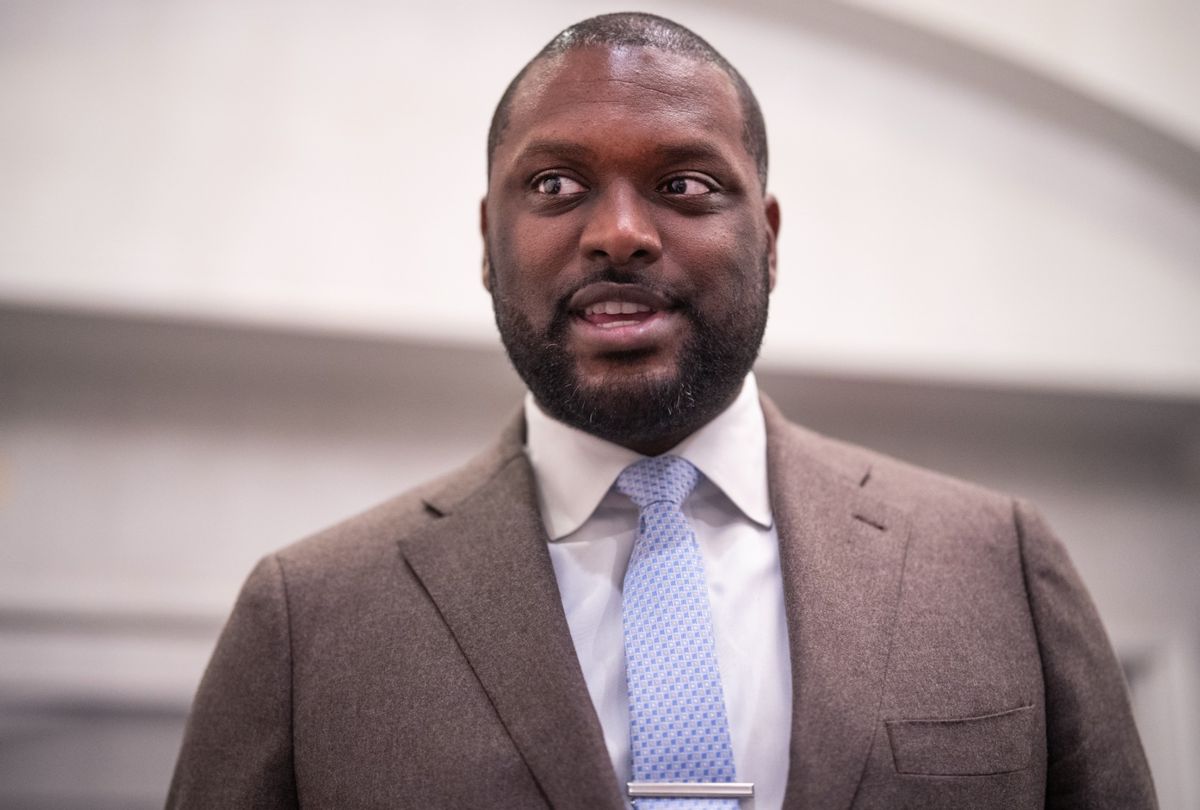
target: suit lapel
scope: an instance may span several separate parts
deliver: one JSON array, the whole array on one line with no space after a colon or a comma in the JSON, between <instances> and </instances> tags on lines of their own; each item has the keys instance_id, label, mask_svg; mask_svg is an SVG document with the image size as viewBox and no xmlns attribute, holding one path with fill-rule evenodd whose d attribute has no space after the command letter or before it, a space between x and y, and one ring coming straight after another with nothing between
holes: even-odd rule
<instances>
[{"instance_id":1,"label":"suit lapel","mask_svg":"<svg viewBox=\"0 0 1200 810\"><path fill-rule=\"evenodd\" d=\"M445 515L402 543L404 556L438 608L549 803L556 808L619 808L623 806L601 732L571 640L536 504L533 474L515 439L520 433L510 429L497 458L479 475L483 482L451 506L429 499L431 509Z\"/></svg>"},{"instance_id":2,"label":"suit lapel","mask_svg":"<svg viewBox=\"0 0 1200 810\"><path fill-rule=\"evenodd\" d=\"M537 509L534 476L521 450L520 425L513 425L496 450L447 487L430 488L427 504L442 517L401 542L403 554L439 609L550 804L557 808L623 808L597 719L571 641ZM765 397L772 507L780 540L793 684L792 730L785 807L842 808L851 806L879 720L878 713L908 538L907 517L861 491L867 468L854 462L841 463L820 444L822 439L790 424Z\"/></svg>"},{"instance_id":3,"label":"suit lapel","mask_svg":"<svg viewBox=\"0 0 1200 810\"><path fill-rule=\"evenodd\" d=\"M861 777L879 720L878 713L898 598L908 535L906 516L866 495L860 487L868 468L848 462L839 466L833 455L818 448L819 438L786 422L770 402L765 402L772 504L780 542L793 682L792 736L785 807L849 808Z\"/></svg>"}]
</instances>

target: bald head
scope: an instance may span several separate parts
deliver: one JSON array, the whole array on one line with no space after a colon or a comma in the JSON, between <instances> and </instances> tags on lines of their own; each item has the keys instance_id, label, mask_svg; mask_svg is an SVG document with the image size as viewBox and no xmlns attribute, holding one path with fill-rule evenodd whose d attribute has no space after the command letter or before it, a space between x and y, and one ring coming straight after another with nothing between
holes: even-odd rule
<instances>
[{"instance_id":1,"label":"bald head","mask_svg":"<svg viewBox=\"0 0 1200 810\"><path fill-rule=\"evenodd\" d=\"M768 153L764 118L754 94L739 72L705 40L687 28L666 18L644 13L624 12L596 16L566 28L556 36L527 63L508 85L494 112L489 130L487 149L489 175L496 150L503 139L508 125L513 103L520 91L524 80L535 65L578 48L589 47L624 48L642 47L659 49L691 58L718 68L731 79L742 107L744 145L754 161L762 188L767 187Z\"/></svg>"}]
</instances>

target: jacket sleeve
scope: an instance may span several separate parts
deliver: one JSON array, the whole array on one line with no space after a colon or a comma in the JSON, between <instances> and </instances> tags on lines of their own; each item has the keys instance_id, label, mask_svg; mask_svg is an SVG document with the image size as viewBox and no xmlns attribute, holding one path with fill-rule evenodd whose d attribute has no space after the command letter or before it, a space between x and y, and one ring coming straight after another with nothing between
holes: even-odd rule
<instances>
[{"instance_id":1,"label":"jacket sleeve","mask_svg":"<svg viewBox=\"0 0 1200 810\"><path fill-rule=\"evenodd\" d=\"M1152 780L1134 722L1123 674L1092 603L1064 548L1032 507L1019 501L1015 505L1015 521L1021 548L1025 579L1041 656L1045 690L1048 765L1045 807L1136 810L1157 807Z\"/></svg>"},{"instance_id":2,"label":"jacket sleeve","mask_svg":"<svg viewBox=\"0 0 1200 810\"><path fill-rule=\"evenodd\" d=\"M291 808L297 806L292 754L291 649L286 589L280 564L272 555L259 562L244 585L201 682L190 715L166 804L168 808L254 807L259 808Z\"/></svg>"}]
</instances>

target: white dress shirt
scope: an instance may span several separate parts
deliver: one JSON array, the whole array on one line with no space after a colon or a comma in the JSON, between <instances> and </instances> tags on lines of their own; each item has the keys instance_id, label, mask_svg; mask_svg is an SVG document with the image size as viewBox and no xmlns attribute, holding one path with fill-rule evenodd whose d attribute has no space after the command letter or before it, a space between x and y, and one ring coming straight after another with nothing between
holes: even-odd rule
<instances>
[{"instance_id":1,"label":"white dress shirt","mask_svg":"<svg viewBox=\"0 0 1200 810\"><path fill-rule=\"evenodd\" d=\"M712 421L668 452L688 460L703 474L682 509L696 533L706 571L717 653L738 781L754 782L756 798L742 800L740 810L777 810L782 804L787 775L791 711L791 674L778 544L768 493L765 426L754 376L749 374L737 399ZM551 542L549 549L570 632L623 794L631 775L630 738L622 624L622 583L636 533L638 507L612 487L619 473L641 455L551 419L528 394L525 403L527 452L536 476L540 513Z\"/></svg>"}]
</instances>

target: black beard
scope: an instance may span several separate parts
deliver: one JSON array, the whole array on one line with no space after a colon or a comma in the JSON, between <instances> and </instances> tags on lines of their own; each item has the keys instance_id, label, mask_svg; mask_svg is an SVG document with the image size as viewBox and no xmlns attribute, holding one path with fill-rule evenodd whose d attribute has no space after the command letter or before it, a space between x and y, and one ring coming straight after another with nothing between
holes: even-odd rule
<instances>
[{"instance_id":1,"label":"black beard","mask_svg":"<svg viewBox=\"0 0 1200 810\"><path fill-rule=\"evenodd\" d=\"M692 332L681 348L674 377L664 378L615 370L597 385L582 386L573 356L565 348L572 315L567 306L570 295L563 296L554 317L544 332L539 335L524 315L506 302L503 290L493 283L493 308L499 332L513 366L541 406L552 417L571 426L625 447L654 446L670 439L675 443L709 422L733 400L757 358L767 320L769 283L769 260L765 253L761 260L760 283L752 290L739 291L739 301L726 320L716 323L685 301L676 300L679 313L689 321ZM598 281L642 283L638 275L611 268L581 283L577 288ZM638 353L629 353L630 362L638 360Z\"/></svg>"}]
</instances>

